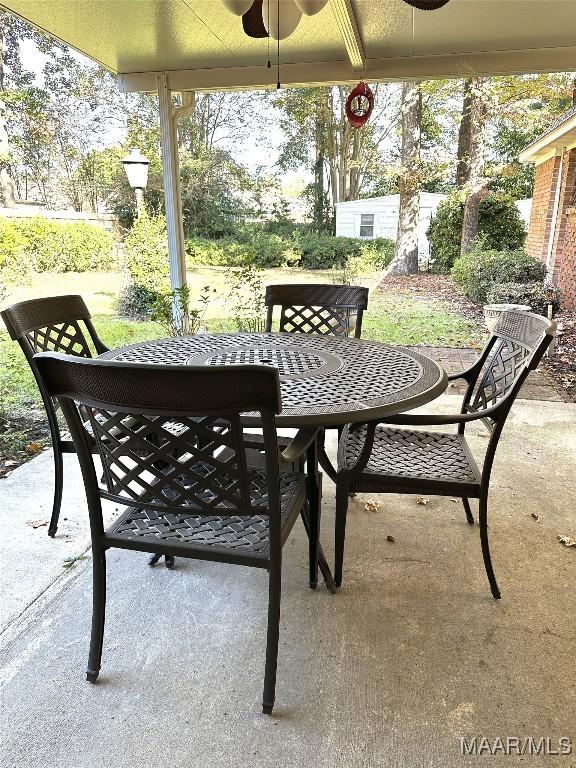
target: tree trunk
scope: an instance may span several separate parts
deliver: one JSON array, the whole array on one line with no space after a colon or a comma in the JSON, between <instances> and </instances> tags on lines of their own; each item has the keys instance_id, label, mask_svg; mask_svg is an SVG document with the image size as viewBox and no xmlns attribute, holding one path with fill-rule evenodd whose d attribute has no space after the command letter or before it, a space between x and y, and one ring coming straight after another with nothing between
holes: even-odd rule
<instances>
[{"instance_id":1,"label":"tree trunk","mask_svg":"<svg viewBox=\"0 0 576 768\"><path fill-rule=\"evenodd\" d=\"M399 185L400 197L398 228L394 257L385 274L415 274L418 270L418 231L420 200L420 164L422 101L419 82L404 82L402 93L401 126L402 138L401 159L402 167Z\"/></svg>"},{"instance_id":2,"label":"tree trunk","mask_svg":"<svg viewBox=\"0 0 576 768\"><path fill-rule=\"evenodd\" d=\"M459 130L457 156L456 176L455 180L457 188L462 189L469 182L470 176L470 164L472 129L472 117L471 113L472 103L472 86L473 80L469 78L464 81L462 115Z\"/></svg>"},{"instance_id":3,"label":"tree trunk","mask_svg":"<svg viewBox=\"0 0 576 768\"><path fill-rule=\"evenodd\" d=\"M0 189L5 207L12 208L16 207L14 184L8 169L10 158L10 153L9 138L7 130L6 111L6 106L3 97L4 87L5 45L4 26L6 15L4 12L0 14Z\"/></svg>"},{"instance_id":4,"label":"tree trunk","mask_svg":"<svg viewBox=\"0 0 576 768\"><path fill-rule=\"evenodd\" d=\"M469 91L470 134L468 163L469 169L469 175L465 188L467 195L464 210L461 244L461 254L466 253L472 245L478 233L479 210L481 202L487 194L484 172L487 124L488 120L488 81L476 78L471 80L468 87Z\"/></svg>"}]
</instances>

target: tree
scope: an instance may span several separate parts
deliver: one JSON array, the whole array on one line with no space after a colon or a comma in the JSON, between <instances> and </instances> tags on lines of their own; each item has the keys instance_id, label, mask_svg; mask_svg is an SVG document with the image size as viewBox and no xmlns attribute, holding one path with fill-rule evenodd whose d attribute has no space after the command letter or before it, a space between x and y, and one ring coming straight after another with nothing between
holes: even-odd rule
<instances>
[{"instance_id":1,"label":"tree","mask_svg":"<svg viewBox=\"0 0 576 768\"><path fill-rule=\"evenodd\" d=\"M278 96L275 103L281 113L280 122L285 138L279 162L282 171L307 165L315 179L309 190L315 229L321 229L326 219L326 197L332 209L337 202L356 199L370 191L380 182L393 155L390 151L398 115L398 90L395 85L372 85L375 98L375 107L369 122L359 130L351 127L344 113L347 91L344 87L322 88L288 89Z\"/></svg>"},{"instance_id":2,"label":"tree","mask_svg":"<svg viewBox=\"0 0 576 768\"><path fill-rule=\"evenodd\" d=\"M459 145L459 166L457 170L460 174L460 178L465 180L464 190L466 194L462 229L461 254L467 253L477 236L480 204L488 193L484 172L489 111L489 105L491 98L489 81L480 77L465 81L464 105L462 122L465 122L465 130L460 132L460 137L464 140Z\"/></svg>"},{"instance_id":3,"label":"tree","mask_svg":"<svg viewBox=\"0 0 576 768\"><path fill-rule=\"evenodd\" d=\"M7 93L8 85L15 89L25 84L28 79L23 73L19 49L19 41L30 34L26 24L5 11L0 11L0 189L4 205L11 208L15 207L15 185L11 174L12 154L12 148L9 136L8 117L8 99L18 95L15 91L11 94Z\"/></svg>"},{"instance_id":4,"label":"tree","mask_svg":"<svg viewBox=\"0 0 576 768\"><path fill-rule=\"evenodd\" d=\"M404 82L402 88L401 129L402 138L401 159L402 164L399 182L400 196L397 240L394 257L385 274L415 274L418 270L418 233L420 198L421 168L421 137L422 97L419 82Z\"/></svg>"}]
</instances>

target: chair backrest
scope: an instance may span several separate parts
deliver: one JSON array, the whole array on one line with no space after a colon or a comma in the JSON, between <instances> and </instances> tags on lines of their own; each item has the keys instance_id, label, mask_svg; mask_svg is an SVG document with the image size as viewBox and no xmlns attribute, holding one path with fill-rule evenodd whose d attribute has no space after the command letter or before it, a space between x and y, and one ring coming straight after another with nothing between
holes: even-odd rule
<instances>
[{"instance_id":1,"label":"chair backrest","mask_svg":"<svg viewBox=\"0 0 576 768\"><path fill-rule=\"evenodd\" d=\"M0 313L11 338L18 341L29 361L36 352L50 351L59 352L82 357L92 357L89 341L91 340L98 354L108 350L99 338L92 324L90 314L81 296L77 295L66 295L29 300L12 305Z\"/></svg>"},{"instance_id":2,"label":"chair backrest","mask_svg":"<svg viewBox=\"0 0 576 768\"><path fill-rule=\"evenodd\" d=\"M536 368L556 332L556 323L542 316L527 312L511 311L502 313L495 327L491 338L478 364L479 373L475 381L470 382L464 401L463 410L479 412L495 406L502 405L502 412L507 413L530 371Z\"/></svg>"},{"instance_id":3,"label":"chair backrest","mask_svg":"<svg viewBox=\"0 0 576 768\"><path fill-rule=\"evenodd\" d=\"M129 506L136 506L165 513L185 510L196 515L279 515L278 458L275 418L281 407L278 371L268 366L200 367L130 364L101 360L81 359L55 353L41 353L33 359L50 396L58 398L70 429L83 470L94 533L98 534L101 524L100 497ZM241 413L259 412L264 439L266 474L248 473L246 437L242 426ZM104 487L98 487L93 461L79 408L87 412L103 467ZM258 501L266 493L269 498L269 506L259 506Z\"/></svg>"},{"instance_id":4,"label":"chair backrest","mask_svg":"<svg viewBox=\"0 0 576 768\"><path fill-rule=\"evenodd\" d=\"M287 284L266 286L265 303L267 310L265 332L272 332L273 312L275 306L281 306L278 330L282 332L297 332L301 333L360 337L363 313L368 304L368 288L357 286L322 284Z\"/></svg>"}]
</instances>

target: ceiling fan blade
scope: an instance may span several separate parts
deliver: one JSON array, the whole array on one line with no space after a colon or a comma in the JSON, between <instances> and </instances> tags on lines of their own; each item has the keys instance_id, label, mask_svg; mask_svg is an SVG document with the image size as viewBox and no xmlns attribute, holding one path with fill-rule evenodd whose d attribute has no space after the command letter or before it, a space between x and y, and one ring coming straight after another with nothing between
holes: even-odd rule
<instances>
[{"instance_id":1,"label":"ceiling fan blade","mask_svg":"<svg viewBox=\"0 0 576 768\"><path fill-rule=\"evenodd\" d=\"M263 16L263 0L254 0L250 8L242 16L242 23L245 34L250 37L255 38L268 38L268 33L264 25Z\"/></svg>"},{"instance_id":2,"label":"ceiling fan blade","mask_svg":"<svg viewBox=\"0 0 576 768\"><path fill-rule=\"evenodd\" d=\"M434 10L438 9L447 4L450 0L403 0L408 4L418 9L423 10Z\"/></svg>"}]
</instances>

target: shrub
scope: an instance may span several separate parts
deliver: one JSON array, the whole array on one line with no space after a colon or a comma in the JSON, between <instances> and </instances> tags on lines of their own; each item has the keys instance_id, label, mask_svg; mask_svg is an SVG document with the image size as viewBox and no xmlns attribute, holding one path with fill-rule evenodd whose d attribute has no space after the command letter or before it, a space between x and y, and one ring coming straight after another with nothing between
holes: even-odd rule
<instances>
[{"instance_id":1,"label":"shrub","mask_svg":"<svg viewBox=\"0 0 576 768\"><path fill-rule=\"evenodd\" d=\"M135 223L124 241L124 266L127 277L126 285L121 290L118 302L118 313L136 319L150 317L159 298L169 291L169 263L166 226L164 216L153 216L143 213Z\"/></svg>"},{"instance_id":2,"label":"shrub","mask_svg":"<svg viewBox=\"0 0 576 768\"><path fill-rule=\"evenodd\" d=\"M202 238L189 238L186 242L187 263L217 266L239 266L250 262L262 268L272 268L282 266L285 262L285 252L290 253L289 245L276 235L258 232L247 238L240 235L237 239L225 238L217 240L209 240Z\"/></svg>"},{"instance_id":3,"label":"shrub","mask_svg":"<svg viewBox=\"0 0 576 768\"><path fill-rule=\"evenodd\" d=\"M309 232L300 236L296 240L297 247L301 254L300 264L303 268L312 270L319 269L342 268L350 257L359 255L362 242L353 238L337 237Z\"/></svg>"},{"instance_id":4,"label":"shrub","mask_svg":"<svg viewBox=\"0 0 576 768\"><path fill-rule=\"evenodd\" d=\"M474 247L470 252L458 258L455 262L451 272L454 281L461 286L466 296L479 303L486 303L489 292L494 285L504 283L527 283L543 281L546 273L546 268L544 264L520 250L512 251L481 250Z\"/></svg>"},{"instance_id":5,"label":"shrub","mask_svg":"<svg viewBox=\"0 0 576 768\"><path fill-rule=\"evenodd\" d=\"M523 283L513 282L493 284L486 297L490 303L505 303L531 305L532 311L546 316L548 311L548 305L552 304L554 313L559 309L561 302L561 293L556 287L548 287L538 282Z\"/></svg>"},{"instance_id":6,"label":"shrub","mask_svg":"<svg viewBox=\"0 0 576 768\"><path fill-rule=\"evenodd\" d=\"M363 241L361 248L361 258L367 267L379 270L384 270L390 263L394 257L395 243L393 240L386 238L378 238L368 241Z\"/></svg>"},{"instance_id":7,"label":"shrub","mask_svg":"<svg viewBox=\"0 0 576 768\"><path fill-rule=\"evenodd\" d=\"M0 268L9 273L32 270L39 272L51 271L56 272L84 271L109 268L112 260L114 242L111 234L100 228L82 221L67 223L57 222L41 217L35 217L30 219L2 220L0 224Z\"/></svg>"},{"instance_id":8,"label":"shrub","mask_svg":"<svg viewBox=\"0 0 576 768\"><path fill-rule=\"evenodd\" d=\"M384 269L392 259L394 251L394 241L384 238L367 241L352 238L347 238L309 232L305 233L295 230L288 239L265 231L245 228L238 233L235 239L229 238L210 240L196 237L186 240L187 261L191 264L238 267L247 264L252 264L259 268L274 268L282 266L300 266L306 269L318 269L343 268L351 258L359 258L366 269Z\"/></svg>"},{"instance_id":9,"label":"shrub","mask_svg":"<svg viewBox=\"0 0 576 768\"><path fill-rule=\"evenodd\" d=\"M491 193L481 202L479 211L478 238L486 250L513 251L520 249L523 245L525 237L524 223L512 198L503 194ZM460 197L452 196L440 203L427 231L433 272L448 273L455 261L459 257L464 208L464 204Z\"/></svg>"}]
</instances>

